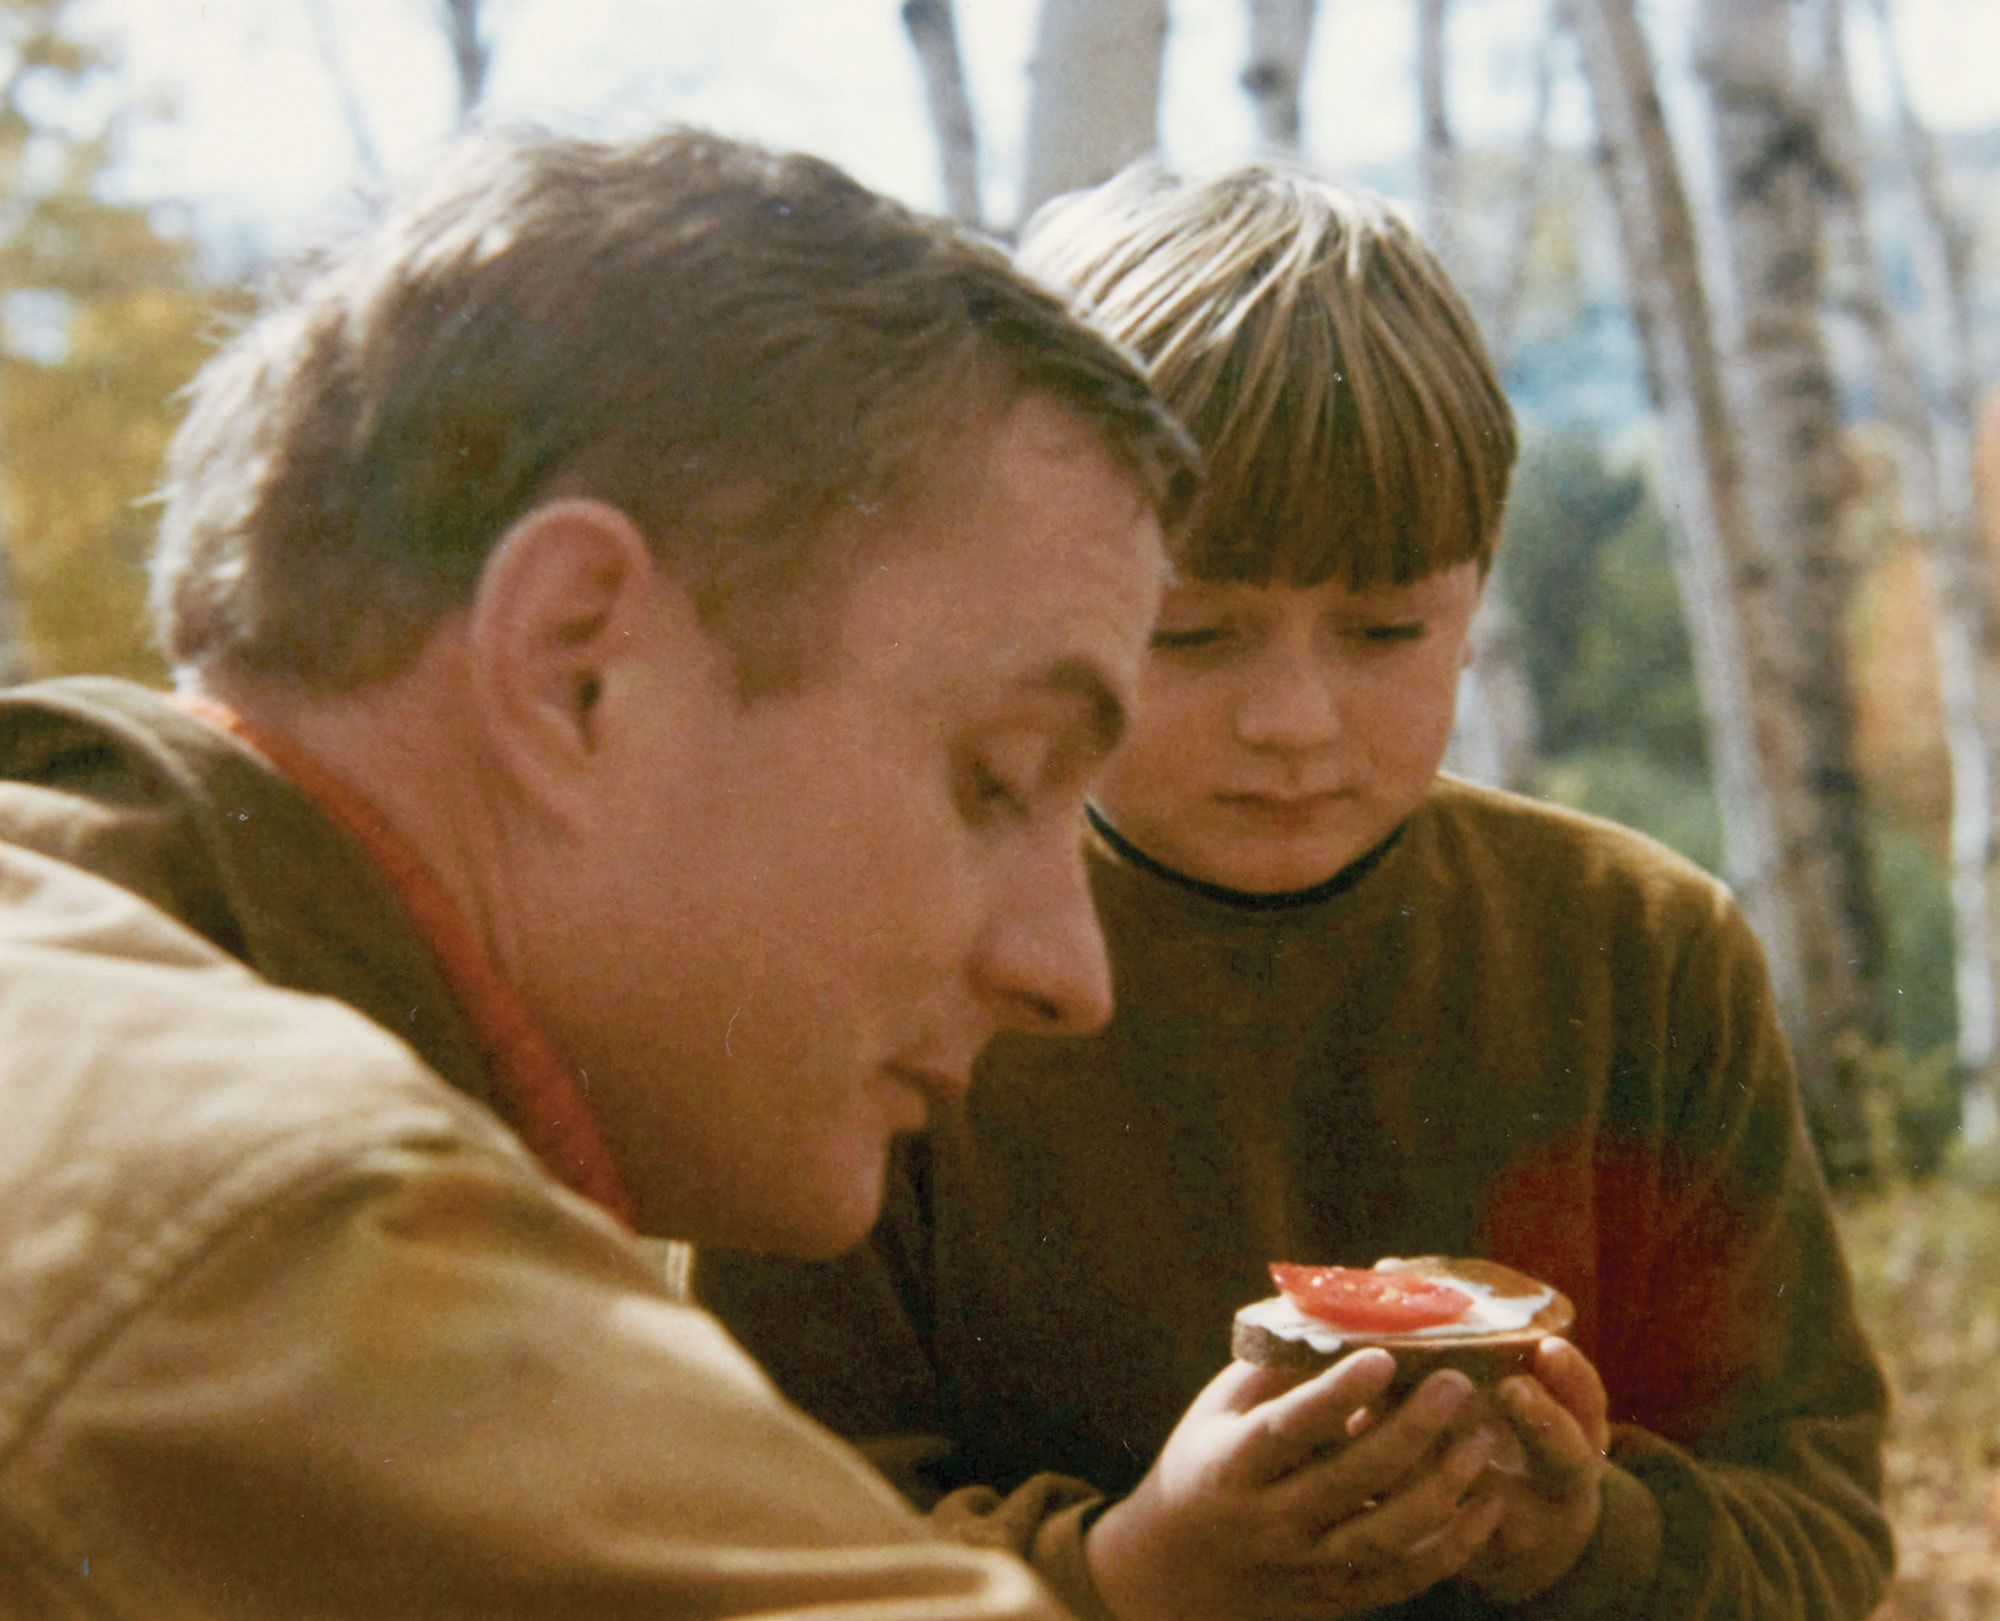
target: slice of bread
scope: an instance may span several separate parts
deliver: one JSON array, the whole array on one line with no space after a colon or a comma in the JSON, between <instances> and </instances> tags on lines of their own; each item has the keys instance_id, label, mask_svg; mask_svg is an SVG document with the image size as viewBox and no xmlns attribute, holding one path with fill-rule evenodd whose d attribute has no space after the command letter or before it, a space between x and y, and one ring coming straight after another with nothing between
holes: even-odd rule
<instances>
[{"instance_id":1,"label":"slice of bread","mask_svg":"<svg viewBox=\"0 0 2000 1621\"><path fill-rule=\"evenodd\" d=\"M1253 1303L1236 1313L1231 1348L1238 1359L1269 1366L1318 1369L1362 1348L1381 1347L1396 1356L1397 1374L1392 1389L1405 1389L1440 1368L1455 1367L1482 1385L1531 1368L1535 1348L1545 1336L1565 1334L1575 1319L1574 1306L1564 1294L1513 1268L1485 1259L1428 1256L1412 1258L1386 1258L1374 1264L1377 1271L1406 1273L1461 1287L1476 1297L1470 1323L1401 1332L1344 1330L1307 1316L1282 1295ZM1508 1326L1490 1326L1497 1318Z\"/></svg>"}]
</instances>

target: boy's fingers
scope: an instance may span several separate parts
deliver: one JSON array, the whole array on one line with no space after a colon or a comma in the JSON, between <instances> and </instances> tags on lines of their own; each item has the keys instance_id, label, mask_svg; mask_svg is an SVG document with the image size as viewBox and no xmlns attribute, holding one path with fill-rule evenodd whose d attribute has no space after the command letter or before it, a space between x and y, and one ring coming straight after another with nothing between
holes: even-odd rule
<instances>
[{"instance_id":1,"label":"boy's fingers","mask_svg":"<svg viewBox=\"0 0 2000 1621\"><path fill-rule=\"evenodd\" d=\"M1496 1437L1484 1428L1458 1442L1443 1458L1367 1508L1368 1498L1355 1497L1342 1501L1329 1490L1315 1506L1326 1528L1319 1537L1319 1545L1329 1549L1357 1544L1383 1557L1402 1557L1409 1549L1428 1540L1452 1521L1490 1462Z\"/></svg>"},{"instance_id":2,"label":"boy's fingers","mask_svg":"<svg viewBox=\"0 0 2000 1621\"><path fill-rule=\"evenodd\" d=\"M1426 1587L1456 1575L1473 1563L1487 1549L1506 1512L1505 1499L1490 1493L1467 1501L1460 1512L1438 1532L1409 1551L1408 1560Z\"/></svg>"},{"instance_id":3,"label":"boy's fingers","mask_svg":"<svg viewBox=\"0 0 2000 1621\"><path fill-rule=\"evenodd\" d=\"M1491 1432L1463 1440L1430 1472L1378 1506L1364 1510L1324 1533L1315 1546L1315 1558L1323 1567L1340 1569L1380 1583L1375 1602L1384 1603L1414 1594L1458 1572L1491 1537L1503 1515L1505 1505L1491 1495L1474 1490L1491 1452Z\"/></svg>"},{"instance_id":4,"label":"boy's fingers","mask_svg":"<svg viewBox=\"0 0 2000 1621\"><path fill-rule=\"evenodd\" d=\"M1386 1499L1414 1481L1429 1478L1436 1467L1434 1459L1454 1417L1471 1397L1471 1385L1461 1374L1451 1373L1434 1376L1398 1408L1371 1424L1360 1436L1317 1457L1282 1482L1283 1495L1273 1500L1275 1511L1298 1524L1322 1528L1347 1518L1371 1501Z\"/></svg>"},{"instance_id":5,"label":"boy's fingers","mask_svg":"<svg viewBox=\"0 0 2000 1621\"><path fill-rule=\"evenodd\" d=\"M1514 1424L1528 1454L1531 1478L1537 1491L1547 1496L1566 1496L1593 1482L1604 1466L1603 1454L1567 1409L1536 1379L1519 1376L1505 1380L1495 1390L1496 1401Z\"/></svg>"},{"instance_id":6,"label":"boy's fingers","mask_svg":"<svg viewBox=\"0 0 2000 1621\"><path fill-rule=\"evenodd\" d=\"M1299 1371L1264 1366L1236 1359L1223 1368L1197 1396L1189 1409L1190 1413L1227 1414L1240 1415L1281 1395L1303 1381Z\"/></svg>"},{"instance_id":7,"label":"boy's fingers","mask_svg":"<svg viewBox=\"0 0 2000 1621\"><path fill-rule=\"evenodd\" d=\"M1351 1354L1325 1371L1241 1409L1245 1424L1244 1435L1234 1450L1235 1473L1256 1481L1273 1481L1308 1463L1325 1447L1346 1441L1354 1414L1380 1398L1394 1375L1394 1359L1384 1351L1372 1349ZM1246 1395L1260 1387L1246 1383L1239 1389Z\"/></svg>"},{"instance_id":8,"label":"boy's fingers","mask_svg":"<svg viewBox=\"0 0 2000 1621\"><path fill-rule=\"evenodd\" d=\"M1609 1446L1608 1400L1601 1378L1591 1361L1571 1342L1557 1336L1542 1340L1536 1351L1536 1375L1554 1397L1574 1418L1597 1450L1604 1451Z\"/></svg>"}]
</instances>

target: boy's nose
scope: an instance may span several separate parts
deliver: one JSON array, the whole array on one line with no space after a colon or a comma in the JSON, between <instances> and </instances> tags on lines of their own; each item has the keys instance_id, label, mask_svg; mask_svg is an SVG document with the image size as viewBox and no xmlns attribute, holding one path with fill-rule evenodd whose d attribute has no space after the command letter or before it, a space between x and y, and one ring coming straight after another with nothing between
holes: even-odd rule
<instances>
[{"instance_id":1,"label":"boy's nose","mask_svg":"<svg viewBox=\"0 0 2000 1621\"><path fill-rule=\"evenodd\" d=\"M1326 747L1338 740L1342 729L1338 698L1332 676L1303 658L1272 659L1254 674L1237 710L1236 727L1240 741L1252 747L1300 751Z\"/></svg>"}]
</instances>

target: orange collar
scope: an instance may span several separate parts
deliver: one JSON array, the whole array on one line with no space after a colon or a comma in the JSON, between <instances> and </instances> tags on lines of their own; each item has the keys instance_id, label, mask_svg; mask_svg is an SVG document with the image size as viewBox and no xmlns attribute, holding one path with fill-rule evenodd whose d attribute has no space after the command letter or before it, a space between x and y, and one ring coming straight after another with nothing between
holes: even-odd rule
<instances>
[{"instance_id":1,"label":"orange collar","mask_svg":"<svg viewBox=\"0 0 2000 1621\"><path fill-rule=\"evenodd\" d=\"M224 705L187 694L179 700L186 709L251 745L367 851L435 955L441 974L471 1029L494 1086L501 1115L542 1163L570 1188L604 1208L629 1230L635 1226L635 1209L572 1072L538 1028L514 987L506 980L434 873L373 805L288 742L252 726Z\"/></svg>"}]
</instances>

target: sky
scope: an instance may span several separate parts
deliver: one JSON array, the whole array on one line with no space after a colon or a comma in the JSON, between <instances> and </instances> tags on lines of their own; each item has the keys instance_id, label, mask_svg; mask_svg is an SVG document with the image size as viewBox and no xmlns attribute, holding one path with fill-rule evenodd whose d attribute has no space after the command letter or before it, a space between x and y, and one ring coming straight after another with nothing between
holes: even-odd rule
<instances>
[{"instance_id":1,"label":"sky","mask_svg":"<svg viewBox=\"0 0 2000 1621\"><path fill-rule=\"evenodd\" d=\"M117 93L132 105L168 104L168 117L134 120L119 184L129 196L186 203L206 237L247 257L287 249L312 233L369 174L364 142L390 176L416 162L450 128L453 101L448 58L428 0L79 0L79 22L123 56ZM935 158L916 70L892 0L487 0L494 51L489 112L603 134L679 119L830 157L872 185L924 207L938 204ZM1408 153L1414 140L1409 0L1324 0L1305 96L1308 152L1333 169L1372 165ZM1162 136L1170 157L1186 162L1241 155L1252 143L1248 108L1233 82L1243 54L1243 0L1172 0ZM1927 116L1940 127L2000 123L2000 0L1899 0L1900 49ZM989 217L1011 218L1037 0L956 0L982 144ZM1523 128L1538 0L1458 0L1452 34L1455 116L1474 134ZM1652 0L1645 8L1665 60L1681 59L1691 0ZM1877 80L1872 32L1863 27L1853 52L1865 95ZM1583 128L1581 94L1572 85L1557 106L1572 136Z\"/></svg>"}]
</instances>

